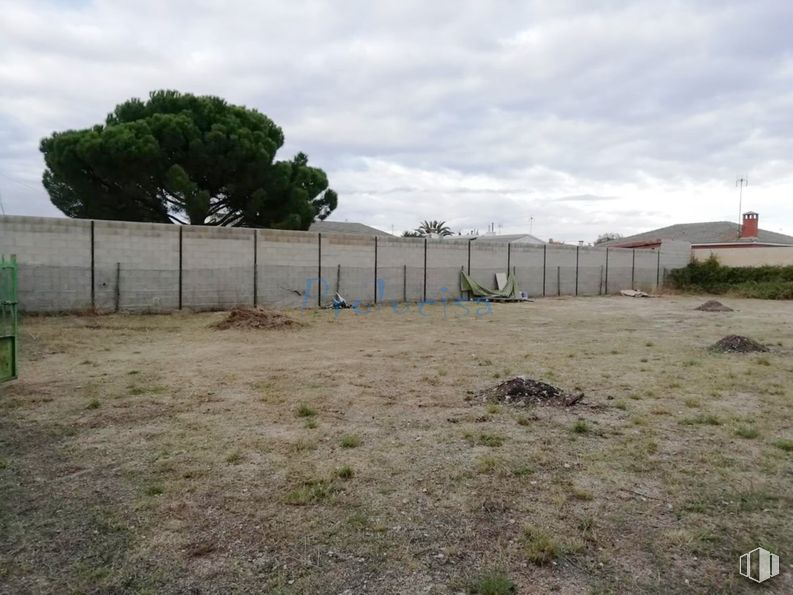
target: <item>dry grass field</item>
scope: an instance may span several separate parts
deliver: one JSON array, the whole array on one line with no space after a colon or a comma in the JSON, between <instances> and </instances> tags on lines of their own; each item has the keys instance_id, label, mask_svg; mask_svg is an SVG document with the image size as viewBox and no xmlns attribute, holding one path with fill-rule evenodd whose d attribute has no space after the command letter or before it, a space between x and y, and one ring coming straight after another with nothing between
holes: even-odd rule
<instances>
[{"instance_id":1,"label":"dry grass field","mask_svg":"<svg viewBox=\"0 0 793 595\"><path fill-rule=\"evenodd\" d=\"M306 326L283 330L215 330L224 313L25 318L21 328L21 379L0 387L0 592L7 593L686 593L791 593L793 582L793 303L726 299L732 314L693 311L705 298L669 296L657 299L604 298L544 299L533 303L496 305L490 316L437 306L395 314L389 306L365 315L347 311L292 312ZM583 402L569 408L542 406L522 408L482 403L474 394L519 373L587 394ZM759 587L737 573L739 555L759 545L781 555L781 574ZM773 347L764 354L716 354L706 347L731 333L747 335Z\"/></svg>"}]
</instances>

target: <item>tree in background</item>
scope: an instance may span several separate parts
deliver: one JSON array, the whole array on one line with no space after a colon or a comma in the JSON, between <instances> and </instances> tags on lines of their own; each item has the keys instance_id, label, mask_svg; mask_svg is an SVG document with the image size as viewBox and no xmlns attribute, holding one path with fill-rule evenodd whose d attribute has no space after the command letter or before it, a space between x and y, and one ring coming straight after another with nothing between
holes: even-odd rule
<instances>
[{"instance_id":1,"label":"tree in background","mask_svg":"<svg viewBox=\"0 0 793 595\"><path fill-rule=\"evenodd\" d=\"M445 221L439 221L435 220L431 221L424 220L415 231L404 231L402 237L444 237L453 235L452 231L445 223Z\"/></svg>"},{"instance_id":2,"label":"tree in background","mask_svg":"<svg viewBox=\"0 0 793 595\"><path fill-rule=\"evenodd\" d=\"M622 234L610 232L608 233L604 233L598 236L594 244L597 245L607 242L615 240L622 239Z\"/></svg>"},{"instance_id":3,"label":"tree in background","mask_svg":"<svg viewBox=\"0 0 793 595\"><path fill-rule=\"evenodd\" d=\"M229 104L219 97L184 94L174 91L154 91L146 102L133 98L117 106L104 123L87 129L58 132L42 140L40 148L45 158L43 181L53 204L70 217L168 223L306 229L316 219L324 219L337 207L337 195L329 186L326 174L321 169L309 166L307 156L301 152L288 161L274 161L277 152L284 142L283 132L273 121L256 110Z\"/></svg>"}]
</instances>

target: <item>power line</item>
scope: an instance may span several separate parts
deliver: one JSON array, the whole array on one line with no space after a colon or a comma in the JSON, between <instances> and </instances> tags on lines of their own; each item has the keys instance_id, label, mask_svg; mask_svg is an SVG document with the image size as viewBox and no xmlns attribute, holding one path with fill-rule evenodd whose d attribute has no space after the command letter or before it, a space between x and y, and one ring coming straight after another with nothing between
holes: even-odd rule
<instances>
[{"instance_id":1,"label":"power line","mask_svg":"<svg viewBox=\"0 0 793 595\"><path fill-rule=\"evenodd\" d=\"M0 177L2 177L10 181L20 185L28 188L32 190L39 191L40 189L33 186L25 182L20 181L16 179L12 178L1 172L0 173Z\"/></svg>"}]
</instances>

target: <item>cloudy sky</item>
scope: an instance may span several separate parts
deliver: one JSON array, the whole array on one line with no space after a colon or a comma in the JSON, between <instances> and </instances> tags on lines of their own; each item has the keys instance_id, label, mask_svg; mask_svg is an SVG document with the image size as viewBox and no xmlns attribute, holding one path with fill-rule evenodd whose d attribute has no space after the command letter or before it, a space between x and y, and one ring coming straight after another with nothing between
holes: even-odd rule
<instances>
[{"instance_id":1,"label":"cloudy sky","mask_svg":"<svg viewBox=\"0 0 793 595\"><path fill-rule=\"evenodd\" d=\"M43 163L37 143L54 130L85 127L101 121L116 103L162 88L222 96L231 102L258 108L283 127L287 141L280 158L301 150L328 173L341 202L332 219L364 222L391 232L415 227L420 219L445 219L454 230L485 229L491 221L505 233L531 231L543 238L592 241L601 232L632 233L676 222L738 219L737 174L749 175L743 208L759 211L762 228L793 234L793 7L791 0L621 2L616 1L342 0L309 1L153 0L0 0L0 195L6 214L60 216L40 184Z\"/></svg>"}]
</instances>

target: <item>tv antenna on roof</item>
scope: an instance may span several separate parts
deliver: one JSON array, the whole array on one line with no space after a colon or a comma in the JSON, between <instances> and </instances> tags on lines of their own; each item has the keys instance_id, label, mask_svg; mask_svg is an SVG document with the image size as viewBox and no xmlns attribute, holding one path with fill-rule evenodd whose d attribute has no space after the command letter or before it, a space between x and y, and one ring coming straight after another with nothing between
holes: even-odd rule
<instances>
[{"instance_id":1,"label":"tv antenna on roof","mask_svg":"<svg viewBox=\"0 0 793 595\"><path fill-rule=\"evenodd\" d=\"M744 186L748 186L748 175L745 177L742 176L736 179L736 187L739 187L739 209L738 220L739 230L742 223L742 191Z\"/></svg>"}]
</instances>

